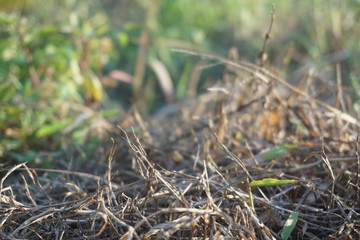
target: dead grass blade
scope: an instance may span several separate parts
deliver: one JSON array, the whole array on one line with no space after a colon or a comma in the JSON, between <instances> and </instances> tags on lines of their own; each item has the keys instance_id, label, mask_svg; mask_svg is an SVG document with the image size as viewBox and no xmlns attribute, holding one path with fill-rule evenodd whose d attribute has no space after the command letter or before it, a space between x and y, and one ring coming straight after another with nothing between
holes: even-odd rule
<instances>
[{"instance_id":1,"label":"dead grass blade","mask_svg":"<svg viewBox=\"0 0 360 240\"><path fill-rule=\"evenodd\" d=\"M317 99L310 96L303 91L293 86L284 80L278 77L272 73L254 64L246 62L237 62L221 57L213 55L197 52L180 49L172 49L172 51L197 56L208 59L218 61L226 65L232 66L249 73L253 74L257 77L262 80L266 83L269 83L269 79L275 80L283 85L292 91L300 95L310 102L313 102L331 112L336 116L345 121L360 127L360 121L348 114L343 112L338 109L327 104Z\"/></svg>"}]
</instances>

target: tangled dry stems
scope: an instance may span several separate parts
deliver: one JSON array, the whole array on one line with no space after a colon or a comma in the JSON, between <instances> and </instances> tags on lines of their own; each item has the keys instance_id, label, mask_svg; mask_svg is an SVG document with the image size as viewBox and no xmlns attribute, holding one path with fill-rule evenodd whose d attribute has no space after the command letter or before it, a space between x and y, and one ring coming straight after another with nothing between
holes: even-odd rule
<instances>
[{"instance_id":1,"label":"tangled dry stems","mask_svg":"<svg viewBox=\"0 0 360 240\"><path fill-rule=\"evenodd\" d=\"M217 92L205 94L193 102L187 102L180 113L145 121L136 113L129 116L131 124L140 126L140 131L126 131L120 126L120 133L109 154L107 170L103 176L60 170L32 169L23 164L13 167L2 177L0 189L0 239L201 239L281 239L281 231L288 216L293 212L298 212L299 218L290 239L357 239L360 235L360 207L358 136L359 120L321 101L304 90L316 78L308 79L293 86L273 74L251 65L216 57L214 58L226 65L226 75ZM251 189L256 209L250 208L248 182L264 178L293 179L299 180L297 184ZM282 144L292 144L296 146L270 158L265 157L266 151ZM289 89L284 95L277 87L280 83ZM6 184L12 175L15 180L10 184ZM56 176L49 175L50 171L57 172Z\"/></svg>"}]
</instances>

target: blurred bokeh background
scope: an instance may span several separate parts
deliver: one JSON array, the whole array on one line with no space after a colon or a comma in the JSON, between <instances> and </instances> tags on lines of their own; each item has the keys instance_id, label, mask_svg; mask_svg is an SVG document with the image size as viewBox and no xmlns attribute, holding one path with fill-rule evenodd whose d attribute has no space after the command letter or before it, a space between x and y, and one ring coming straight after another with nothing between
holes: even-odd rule
<instances>
[{"instance_id":1,"label":"blurred bokeh background","mask_svg":"<svg viewBox=\"0 0 360 240\"><path fill-rule=\"evenodd\" d=\"M199 58L172 51L172 49L183 49L229 57L229 52L236 53L239 59L257 63L271 20L271 11L274 6L274 20L268 44L266 67L291 82L311 69L319 71L324 80L331 82L336 86L336 76L340 74L343 86L354 100L352 111L360 112L360 63L359 59L360 35L360 1L325 0L289 1L266 0L258 1L234 0L103 0L96 1L76 0L46 1L42 0L0 0L0 163L12 160L19 162L30 161L51 166L47 156L66 150L71 145L78 144L85 153L92 150L101 137L98 129L115 128L115 124L135 105L143 115L150 115L166 105L195 97L222 78L224 67L218 64L203 69L204 62Z\"/></svg>"}]
</instances>

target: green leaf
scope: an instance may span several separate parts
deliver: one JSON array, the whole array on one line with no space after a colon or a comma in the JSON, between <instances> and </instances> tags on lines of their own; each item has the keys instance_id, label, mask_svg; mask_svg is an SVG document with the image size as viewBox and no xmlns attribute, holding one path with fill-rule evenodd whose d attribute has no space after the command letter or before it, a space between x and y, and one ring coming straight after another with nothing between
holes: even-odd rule
<instances>
[{"instance_id":1,"label":"green leaf","mask_svg":"<svg viewBox=\"0 0 360 240\"><path fill-rule=\"evenodd\" d=\"M241 140L242 138L242 133L239 131L237 131L234 136L235 140Z\"/></svg>"},{"instance_id":2,"label":"green leaf","mask_svg":"<svg viewBox=\"0 0 360 240\"><path fill-rule=\"evenodd\" d=\"M300 215L296 212L292 212L289 216L287 220L284 225L283 229L281 233L281 236L283 240L287 240L290 236L292 232L296 225L298 219L298 215Z\"/></svg>"},{"instance_id":3,"label":"green leaf","mask_svg":"<svg viewBox=\"0 0 360 240\"><path fill-rule=\"evenodd\" d=\"M32 151L29 151L25 153L9 152L9 155L15 159L18 163L29 162L33 161L37 158L38 154L36 152Z\"/></svg>"},{"instance_id":4,"label":"green leaf","mask_svg":"<svg viewBox=\"0 0 360 240\"><path fill-rule=\"evenodd\" d=\"M121 113L122 112L121 109L107 109L109 110L105 110L95 114L95 116L109 117L117 115Z\"/></svg>"},{"instance_id":5,"label":"green leaf","mask_svg":"<svg viewBox=\"0 0 360 240\"><path fill-rule=\"evenodd\" d=\"M276 147L264 153L263 156L264 159L267 160L273 159L285 153L289 150L292 149L297 148L297 146L295 145L284 144Z\"/></svg>"},{"instance_id":6,"label":"green leaf","mask_svg":"<svg viewBox=\"0 0 360 240\"><path fill-rule=\"evenodd\" d=\"M6 119L8 120L10 117L17 116L20 114L21 114L21 108L17 106L7 105L3 106L0 106L0 112L1 112L7 115Z\"/></svg>"},{"instance_id":7,"label":"green leaf","mask_svg":"<svg viewBox=\"0 0 360 240\"><path fill-rule=\"evenodd\" d=\"M71 123L72 121L72 119L68 119L65 119L59 122L57 122L45 125L41 127L36 131L35 136L37 138L39 138L50 135L61 130Z\"/></svg>"},{"instance_id":8,"label":"green leaf","mask_svg":"<svg viewBox=\"0 0 360 240\"><path fill-rule=\"evenodd\" d=\"M21 145L21 140L18 138L11 139L7 138L3 139L0 139L0 149L4 148L5 151L13 150L19 148Z\"/></svg>"},{"instance_id":9,"label":"green leaf","mask_svg":"<svg viewBox=\"0 0 360 240\"><path fill-rule=\"evenodd\" d=\"M118 41L121 47L125 47L123 48L127 47L130 42L130 39L127 33L123 32L122 31L119 35L118 33Z\"/></svg>"},{"instance_id":10,"label":"green leaf","mask_svg":"<svg viewBox=\"0 0 360 240\"><path fill-rule=\"evenodd\" d=\"M249 184L250 187L256 187L273 186L277 186L290 184L299 182L297 181L299 180L282 180L271 178L264 178L266 179L251 181Z\"/></svg>"},{"instance_id":11,"label":"green leaf","mask_svg":"<svg viewBox=\"0 0 360 240\"><path fill-rule=\"evenodd\" d=\"M16 93L16 89L10 84L9 83L5 83L5 84L0 85L0 101L4 103L6 102L6 103L10 101L11 99L15 97Z\"/></svg>"},{"instance_id":12,"label":"green leaf","mask_svg":"<svg viewBox=\"0 0 360 240\"><path fill-rule=\"evenodd\" d=\"M83 73L84 86L86 94L91 97L91 100L93 100L96 102L102 101L101 100L103 96L103 87L100 80L96 75L96 74L90 71Z\"/></svg>"}]
</instances>

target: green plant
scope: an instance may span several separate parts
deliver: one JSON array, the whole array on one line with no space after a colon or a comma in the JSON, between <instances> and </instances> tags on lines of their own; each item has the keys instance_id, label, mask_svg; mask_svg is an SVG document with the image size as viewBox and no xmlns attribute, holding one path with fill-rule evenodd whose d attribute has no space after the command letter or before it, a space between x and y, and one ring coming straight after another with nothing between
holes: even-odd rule
<instances>
[{"instance_id":1,"label":"green plant","mask_svg":"<svg viewBox=\"0 0 360 240\"><path fill-rule=\"evenodd\" d=\"M62 140L64 140L62 131L84 113L86 101L93 101L100 102L103 97L103 89L99 79L95 73L100 71L106 62L112 47L107 38L103 36L106 29L93 23L93 19L85 20L73 14L73 23L59 22L50 22L46 24L41 24L28 17L15 13L8 13L2 12L0 16L0 22L2 39L0 43L0 71L1 75L0 96L0 156L4 157L9 153L19 161L30 160L36 155L26 153L30 149L34 151L43 150L53 151L59 148ZM82 126L75 129L77 131L83 131L87 124ZM29 157L24 158L15 152L24 154ZM71 133L69 137L79 135Z\"/></svg>"}]
</instances>

